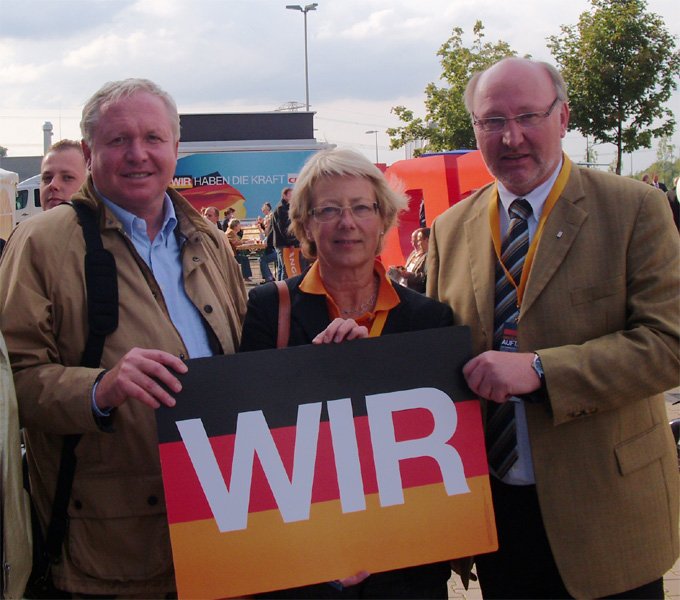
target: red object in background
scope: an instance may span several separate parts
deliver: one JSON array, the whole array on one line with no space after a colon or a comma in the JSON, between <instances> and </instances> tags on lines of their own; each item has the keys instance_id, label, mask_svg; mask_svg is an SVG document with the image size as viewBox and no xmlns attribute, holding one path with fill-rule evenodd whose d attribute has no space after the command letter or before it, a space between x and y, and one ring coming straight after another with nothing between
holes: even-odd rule
<instances>
[{"instance_id":1,"label":"red object in background","mask_svg":"<svg viewBox=\"0 0 680 600\"><path fill-rule=\"evenodd\" d=\"M399 226L387 234L381 260L386 265L404 265L405 259L412 252L411 237L413 230L420 227L419 214L421 200L425 199L425 213L427 226L431 226L433 220L444 211L494 179L485 166L480 152L476 150L468 152L445 153L398 161L388 168L385 173L387 179L396 178L402 182L404 191L412 198L408 210L401 214Z\"/></svg>"}]
</instances>

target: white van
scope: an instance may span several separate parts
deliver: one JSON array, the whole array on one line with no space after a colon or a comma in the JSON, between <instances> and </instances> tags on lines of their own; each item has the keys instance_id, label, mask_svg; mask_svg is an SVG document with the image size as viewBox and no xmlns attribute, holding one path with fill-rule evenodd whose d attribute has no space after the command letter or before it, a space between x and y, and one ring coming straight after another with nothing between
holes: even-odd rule
<instances>
[{"instance_id":1,"label":"white van","mask_svg":"<svg viewBox=\"0 0 680 600\"><path fill-rule=\"evenodd\" d=\"M40 201L40 175L36 175L25 180L17 185L17 190L15 220L15 226L29 217L42 212Z\"/></svg>"}]
</instances>

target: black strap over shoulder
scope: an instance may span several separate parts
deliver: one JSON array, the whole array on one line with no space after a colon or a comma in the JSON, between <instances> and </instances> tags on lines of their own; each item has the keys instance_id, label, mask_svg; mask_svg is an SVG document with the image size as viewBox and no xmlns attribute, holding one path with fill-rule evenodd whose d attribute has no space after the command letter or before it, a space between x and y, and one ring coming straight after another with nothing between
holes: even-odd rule
<instances>
[{"instance_id":1,"label":"black strap over shoulder","mask_svg":"<svg viewBox=\"0 0 680 600\"><path fill-rule=\"evenodd\" d=\"M112 253L104 249L95 211L81 204L71 204L78 215L86 244L85 271L87 298L88 335L80 366L95 368L100 366L106 336L115 331L118 325L118 292L116 263ZM63 543L68 527L68 508L77 462L75 450L82 436L81 434L69 434L64 437L58 477L50 520L45 541L45 549L48 560L53 564L61 559Z\"/></svg>"},{"instance_id":2,"label":"black strap over shoulder","mask_svg":"<svg viewBox=\"0 0 680 600\"><path fill-rule=\"evenodd\" d=\"M85 239L87 251L85 258L85 272L87 295L87 308L89 332L88 337L81 361L81 366L95 368L99 367L106 336L115 331L118 325L118 297L117 274L115 259L112 253L104 249L95 211L81 204L72 204L78 215Z\"/></svg>"}]
</instances>

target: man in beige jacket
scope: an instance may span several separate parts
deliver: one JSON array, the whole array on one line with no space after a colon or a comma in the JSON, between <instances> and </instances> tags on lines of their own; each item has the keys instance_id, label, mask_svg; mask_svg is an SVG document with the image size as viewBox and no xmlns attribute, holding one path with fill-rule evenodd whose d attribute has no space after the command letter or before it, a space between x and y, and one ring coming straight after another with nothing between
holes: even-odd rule
<instances>
[{"instance_id":1,"label":"man in beige jacket","mask_svg":"<svg viewBox=\"0 0 680 600\"><path fill-rule=\"evenodd\" d=\"M678 467L662 392L679 385L680 249L664 196L658 190L627 178L578 167L562 153L561 140L567 131L569 112L564 82L553 66L514 57L499 62L469 82L465 102L473 118L478 145L487 166L497 180L443 213L433 224L429 249L428 294L451 305L457 323L471 326L475 356L462 371L471 389L483 399L499 545L498 552L476 558L484 598L596 598L600 597L663 598L663 576L678 557ZM504 267L514 275L511 287Z\"/></svg>"},{"instance_id":2,"label":"man in beige jacket","mask_svg":"<svg viewBox=\"0 0 680 600\"><path fill-rule=\"evenodd\" d=\"M22 223L9 239L0 268L0 326L6 339L15 378L21 423L25 427L32 493L44 533L49 521L64 434L84 434L76 448L77 466L68 509L69 524L61 561L52 568L55 587L75 594L126 597L163 597L176 594L160 467L154 409L175 404L172 393L181 390L175 374L187 372L184 359L236 352L247 298L237 265L220 232L198 214L182 196L169 187L176 165L180 121L173 99L151 81L134 79L107 83L85 104L81 125L84 152L91 174L71 200L95 210L104 247L114 255L118 274L119 327L106 338L100 369L79 367L87 335L83 233L73 208L65 204Z\"/></svg>"}]
</instances>

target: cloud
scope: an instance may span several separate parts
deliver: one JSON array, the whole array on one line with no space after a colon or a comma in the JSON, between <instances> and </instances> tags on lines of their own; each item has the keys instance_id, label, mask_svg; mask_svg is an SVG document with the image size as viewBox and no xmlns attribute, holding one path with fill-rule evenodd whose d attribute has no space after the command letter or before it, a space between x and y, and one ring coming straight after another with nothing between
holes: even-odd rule
<instances>
[{"instance_id":1,"label":"cloud","mask_svg":"<svg viewBox=\"0 0 680 600\"><path fill-rule=\"evenodd\" d=\"M134 0L0 0L0 8L2 16L0 20L0 37L4 41L11 39L39 41L44 40L58 40L85 32L97 29L104 23L112 21L118 15L124 13L135 4Z\"/></svg>"}]
</instances>

